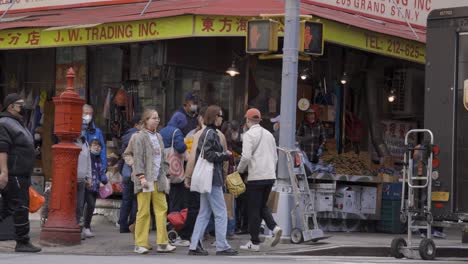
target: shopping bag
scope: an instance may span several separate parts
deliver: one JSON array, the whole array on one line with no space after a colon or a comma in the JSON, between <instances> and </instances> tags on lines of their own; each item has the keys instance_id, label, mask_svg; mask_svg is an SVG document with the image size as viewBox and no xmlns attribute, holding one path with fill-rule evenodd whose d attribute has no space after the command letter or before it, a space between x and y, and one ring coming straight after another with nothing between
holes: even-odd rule
<instances>
[{"instance_id":1,"label":"shopping bag","mask_svg":"<svg viewBox=\"0 0 468 264\"><path fill-rule=\"evenodd\" d=\"M185 208L179 212L172 212L167 215L167 220L173 225L175 230L178 231L180 231L183 227L187 218L188 209L186 208Z\"/></svg>"},{"instance_id":2,"label":"shopping bag","mask_svg":"<svg viewBox=\"0 0 468 264\"><path fill-rule=\"evenodd\" d=\"M228 189L230 194L231 194L235 197L237 197L241 194L245 192L246 188L246 187L239 172L238 173L237 171L233 173L228 175L226 178L226 185Z\"/></svg>"},{"instance_id":3,"label":"shopping bag","mask_svg":"<svg viewBox=\"0 0 468 264\"><path fill-rule=\"evenodd\" d=\"M37 192L34 188L30 187L29 188L29 211L30 213L34 213L38 211L42 206L45 202L45 198Z\"/></svg>"},{"instance_id":4,"label":"shopping bag","mask_svg":"<svg viewBox=\"0 0 468 264\"><path fill-rule=\"evenodd\" d=\"M235 196L230 193L224 193L224 199L226 204L227 214L229 220L234 219L234 206Z\"/></svg>"},{"instance_id":5,"label":"shopping bag","mask_svg":"<svg viewBox=\"0 0 468 264\"><path fill-rule=\"evenodd\" d=\"M166 161L168 162L169 166L169 178L171 183L180 183L184 181L184 159L183 154L176 153L178 152L172 147L171 148L167 148L164 150L166 157Z\"/></svg>"},{"instance_id":6,"label":"shopping bag","mask_svg":"<svg viewBox=\"0 0 468 264\"><path fill-rule=\"evenodd\" d=\"M109 183L107 183L107 184L99 188L99 194L100 198L104 199L108 197L113 194L113 189L111 184Z\"/></svg>"},{"instance_id":7,"label":"shopping bag","mask_svg":"<svg viewBox=\"0 0 468 264\"><path fill-rule=\"evenodd\" d=\"M169 178L171 183L180 183L184 181L184 154L181 154L176 151L174 147L174 141L175 135L178 130L179 129L175 129L172 136L171 147L164 150L166 157L166 161L168 162L169 166Z\"/></svg>"},{"instance_id":8,"label":"shopping bag","mask_svg":"<svg viewBox=\"0 0 468 264\"><path fill-rule=\"evenodd\" d=\"M277 212L279 197L279 192L273 191L271 191L267 202L267 207L271 209L272 213L276 213Z\"/></svg>"},{"instance_id":9,"label":"shopping bag","mask_svg":"<svg viewBox=\"0 0 468 264\"><path fill-rule=\"evenodd\" d=\"M212 185L213 173L214 168L213 163L209 162L200 155L195 166L192 176L191 185L189 190L194 191L201 193L210 193Z\"/></svg>"},{"instance_id":10,"label":"shopping bag","mask_svg":"<svg viewBox=\"0 0 468 264\"><path fill-rule=\"evenodd\" d=\"M190 189L191 191L195 191L201 193L210 193L211 191L213 175L214 165L210 162L204 159L204 147L208 133L212 130L208 130L205 137L199 156L193 171Z\"/></svg>"}]
</instances>

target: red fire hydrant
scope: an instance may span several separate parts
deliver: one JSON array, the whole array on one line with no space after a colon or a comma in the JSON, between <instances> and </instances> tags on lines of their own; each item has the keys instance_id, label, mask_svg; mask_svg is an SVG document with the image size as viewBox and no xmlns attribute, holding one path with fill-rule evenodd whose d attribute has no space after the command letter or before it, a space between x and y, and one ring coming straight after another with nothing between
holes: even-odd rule
<instances>
[{"instance_id":1,"label":"red fire hydrant","mask_svg":"<svg viewBox=\"0 0 468 264\"><path fill-rule=\"evenodd\" d=\"M55 106L54 132L61 142L52 147L53 155L53 173L51 194L50 196L48 217L47 221L43 227L40 236L40 243L44 245L54 246L55 245L76 245L81 243L80 229L76 219L77 166L78 158L81 149L72 142L81 134L82 114L82 107L84 102L74 90L73 85L75 74L71 67L67 73L68 85L67 89L59 96L53 98Z\"/></svg>"}]
</instances>

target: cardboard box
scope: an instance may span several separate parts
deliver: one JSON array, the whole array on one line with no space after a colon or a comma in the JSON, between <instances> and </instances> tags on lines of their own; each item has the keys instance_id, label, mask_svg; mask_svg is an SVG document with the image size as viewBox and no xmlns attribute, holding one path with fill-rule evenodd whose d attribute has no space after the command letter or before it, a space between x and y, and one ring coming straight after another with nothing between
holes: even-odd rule
<instances>
[{"instance_id":1,"label":"cardboard box","mask_svg":"<svg viewBox=\"0 0 468 264\"><path fill-rule=\"evenodd\" d=\"M358 191L350 190L346 190L345 193L343 208L343 212L356 214L360 213L360 198L359 193Z\"/></svg>"},{"instance_id":2,"label":"cardboard box","mask_svg":"<svg viewBox=\"0 0 468 264\"><path fill-rule=\"evenodd\" d=\"M226 204L228 219L234 219L234 201L235 199L233 195L229 193L224 193L224 199Z\"/></svg>"},{"instance_id":3,"label":"cardboard box","mask_svg":"<svg viewBox=\"0 0 468 264\"><path fill-rule=\"evenodd\" d=\"M377 200L377 188L375 187L361 187L361 194L360 201L361 207L360 212L363 214L376 214Z\"/></svg>"},{"instance_id":4,"label":"cardboard box","mask_svg":"<svg viewBox=\"0 0 468 264\"><path fill-rule=\"evenodd\" d=\"M273 191L271 191L267 202L267 207L271 209L272 213L277 213L278 204L279 198L279 192Z\"/></svg>"},{"instance_id":5,"label":"cardboard box","mask_svg":"<svg viewBox=\"0 0 468 264\"><path fill-rule=\"evenodd\" d=\"M335 211L342 212L358 214L360 213L360 186L343 186L338 188L335 194L335 198L334 205Z\"/></svg>"},{"instance_id":6,"label":"cardboard box","mask_svg":"<svg viewBox=\"0 0 468 264\"><path fill-rule=\"evenodd\" d=\"M334 194L332 193L325 193L317 192L315 196L315 209L318 213L319 212L333 211L333 202Z\"/></svg>"}]
</instances>

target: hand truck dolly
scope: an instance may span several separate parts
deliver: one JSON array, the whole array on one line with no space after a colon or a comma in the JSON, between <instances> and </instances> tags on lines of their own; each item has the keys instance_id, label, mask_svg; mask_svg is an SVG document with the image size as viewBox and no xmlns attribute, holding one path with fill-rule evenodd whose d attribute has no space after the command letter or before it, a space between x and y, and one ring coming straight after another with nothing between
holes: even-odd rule
<instances>
[{"instance_id":1,"label":"hand truck dolly","mask_svg":"<svg viewBox=\"0 0 468 264\"><path fill-rule=\"evenodd\" d=\"M431 237L431 233L433 217L431 212L432 190L432 176L434 151L433 147L434 139L433 133L427 129L413 129L408 132L405 137L405 146L402 190L400 217L400 221L404 223L407 222L407 239L400 237L393 239L391 246L391 255L396 258L401 258L405 257L413 259L418 257L417 250L421 259L428 260L433 260L436 255L436 247ZM412 146L408 141L410 134L429 134L430 145L425 144L416 146ZM426 231L426 237L421 240L418 247L413 242L412 229L421 229ZM418 171L413 155L418 151L423 154L421 159L427 170L414 174L414 170ZM426 204L415 202L417 191L426 194L427 199Z\"/></svg>"},{"instance_id":2,"label":"hand truck dolly","mask_svg":"<svg viewBox=\"0 0 468 264\"><path fill-rule=\"evenodd\" d=\"M315 196L310 190L308 181L304 166L304 155L300 151L294 150L290 150L278 147L279 151L284 153L287 159L288 167L288 171L290 178L292 189L292 193L294 197L294 205L291 211L292 228L291 233L291 242L297 244L309 241L316 242L320 240L328 238L320 228L319 228L317 220L317 214L315 210ZM310 228L309 219L312 219L313 229ZM299 214L299 222L296 214Z\"/></svg>"}]
</instances>

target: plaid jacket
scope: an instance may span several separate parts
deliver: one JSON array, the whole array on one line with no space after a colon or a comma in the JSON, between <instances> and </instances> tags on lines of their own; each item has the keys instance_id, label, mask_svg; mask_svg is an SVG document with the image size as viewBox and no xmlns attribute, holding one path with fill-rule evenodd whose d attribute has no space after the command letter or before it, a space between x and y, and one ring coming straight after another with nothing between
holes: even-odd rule
<instances>
[{"instance_id":1,"label":"plaid jacket","mask_svg":"<svg viewBox=\"0 0 468 264\"><path fill-rule=\"evenodd\" d=\"M321 145L325 143L326 137L325 130L321 122L316 122L312 124L309 124L305 122L302 122L299 127L297 131L297 136L306 138L310 137L310 140L300 142L300 147L306 154L309 160L313 161L317 159L317 152Z\"/></svg>"}]
</instances>

